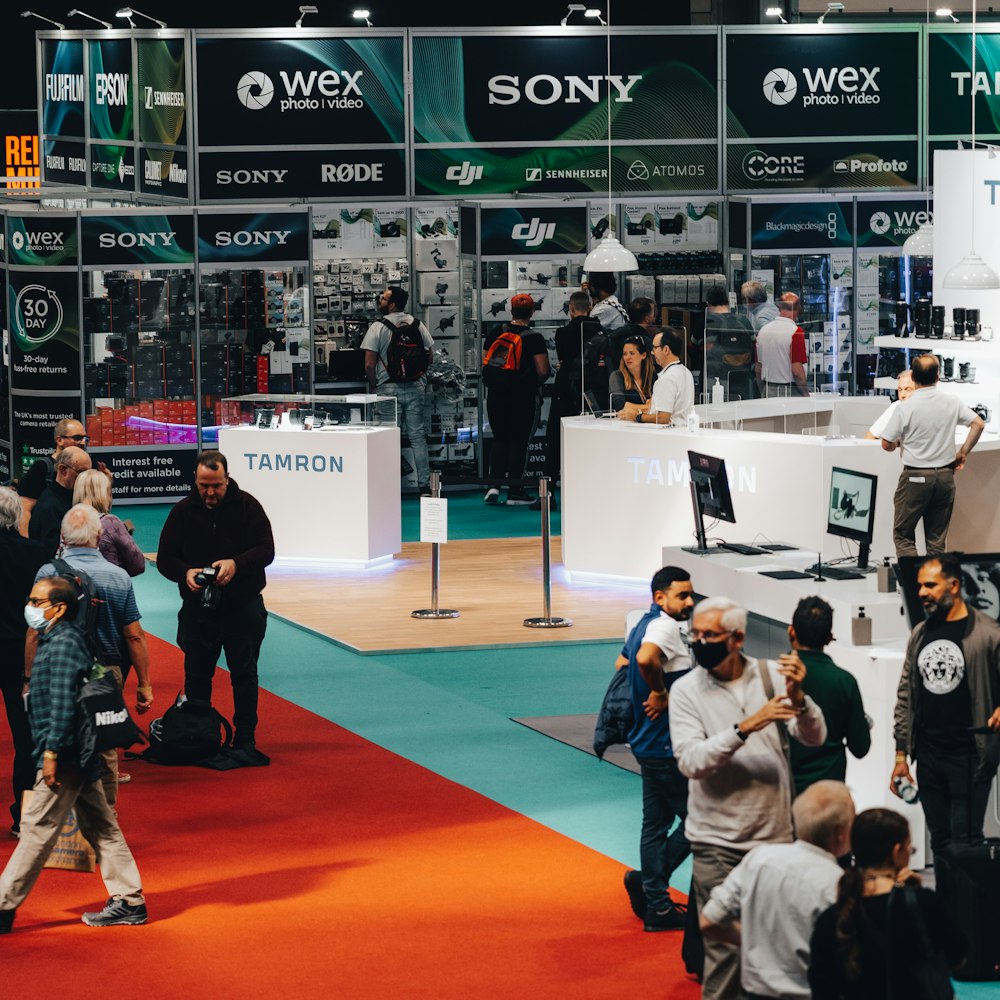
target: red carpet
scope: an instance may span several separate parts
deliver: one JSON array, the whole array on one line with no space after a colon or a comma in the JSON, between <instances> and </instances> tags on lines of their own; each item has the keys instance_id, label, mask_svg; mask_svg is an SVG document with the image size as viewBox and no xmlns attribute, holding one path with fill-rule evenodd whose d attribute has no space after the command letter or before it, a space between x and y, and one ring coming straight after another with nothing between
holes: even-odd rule
<instances>
[{"instance_id":1,"label":"red carpet","mask_svg":"<svg viewBox=\"0 0 1000 1000\"><path fill-rule=\"evenodd\" d=\"M490 997L604 999L629 993L644 997L694 1000L700 992L682 971L679 933L645 934L627 907L621 865L276 697L262 692L260 746L274 757L272 767L224 772L129 763L134 781L121 789L120 820L143 876L151 918L145 927L90 929L78 920L82 911L100 906L104 891L99 876L46 870L18 914L13 934L0 937L0 967L6 996L48 998L64 992L79 1000L125 996L160 998L446 998ZM180 655L174 647L151 638L158 715L181 683ZM221 673L216 682L218 708L232 713L228 677ZM9 735L2 726L0 759L6 785L9 765ZM5 862L14 840L0 842L0 862Z\"/></svg>"}]
</instances>

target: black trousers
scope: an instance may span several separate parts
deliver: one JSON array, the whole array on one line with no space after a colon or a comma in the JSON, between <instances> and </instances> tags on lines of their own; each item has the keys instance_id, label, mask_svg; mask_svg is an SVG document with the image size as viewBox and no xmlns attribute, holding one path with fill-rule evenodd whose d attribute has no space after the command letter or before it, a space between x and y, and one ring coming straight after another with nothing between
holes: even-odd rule
<instances>
[{"instance_id":1,"label":"black trousers","mask_svg":"<svg viewBox=\"0 0 1000 1000\"><path fill-rule=\"evenodd\" d=\"M527 456L528 444L537 419L539 400L538 393L508 392L490 388L487 397L487 413L493 437L489 474L490 481L506 480L523 480Z\"/></svg>"},{"instance_id":2,"label":"black trousers","mask_svg":"<svg viewBox=\"0 0 1000 1000\"><path fill-rule=\"evenodd\" d=\"M917 772L920 798L929 832L932 850L935 856L953 844L972 843L982 840L984 821L993 775L975 777L976 757L974 753L962 756L925 752L919 754Z\"/></svg>"},{"instance_id":3,"label":"black trousers","mask_svg":"<svg viewBox=\"0 0 1000 1000\"><path fill-rule=\"evenodd\" d=\"M24 639L0 643L0 685L12 738L14 752L12 768L12 788L13 800L9 809L15 824L19 823L22 797L25 790L33 788L35 781L35 768L33 758L33 740L22 696L22 678L24 667Z\"/></svg>"},{"instance_id":4,"label":"black trousers","mask_svg":"<svg viewBox=\"0 0 1000 1000\"><path fill-rule=\"evenodd\" d=\"M553 489L559 480L561 469L561 418L580 414L580 402L578 397L574 400L556 396L552 398L546 430L545 475L550 478Z\"/></svg>"},{"instance_id":5,"label":"black trousers","mask_svg":"<svg viewBox=\"0 0 1000 1000\"><path fill-rule=\"evenodd\" d=\"M238 744L253 741L258 719L258 660L260 648L266 631L267 613L261 596L257 595L241 606L230 610L204 611L194 602L184 602L178 616L178 645L184 653L185 693L188 699L210 703L214 673L221 653L225 651L227 666L231 676L234 704L234 742Z\"/></svg>"}]
</instances>

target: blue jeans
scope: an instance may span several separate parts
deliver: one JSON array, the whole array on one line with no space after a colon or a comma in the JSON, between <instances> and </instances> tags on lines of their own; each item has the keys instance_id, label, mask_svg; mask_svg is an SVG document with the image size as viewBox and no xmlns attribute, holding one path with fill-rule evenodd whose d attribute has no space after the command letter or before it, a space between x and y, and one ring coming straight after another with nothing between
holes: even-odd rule
<instances>
[{"instance_id":1,"label":"blue jeans","mask_svg":"<svg viewBox=\"0 0 1000 1000\"><path fill-rule=\"evenodd\" d=\"M640 845L640 857L644 890L649 908L662 912L671 905L668 891L670 875L690 853L690 846L685 836L684 823L687 812L688 781L679 771L676 761L672 758L640 761L643 795L643 818ZM675 818L678 823L671 833Z\"/></svg>"},{"instance_id":2,"label":"blue jeans","mask_svg":"<svg viewBox=\"0 0 1000 1000\"><path fill-rule=\"evenodd\" d=\"M380 395L394 396L397 401L397 421L410 442L414 455L418 486L424 487L429 485L429 465L424 413L426 390L426 382L423 377L413 382L386 382L376 388Z\"/></svg>"}]
</instances>

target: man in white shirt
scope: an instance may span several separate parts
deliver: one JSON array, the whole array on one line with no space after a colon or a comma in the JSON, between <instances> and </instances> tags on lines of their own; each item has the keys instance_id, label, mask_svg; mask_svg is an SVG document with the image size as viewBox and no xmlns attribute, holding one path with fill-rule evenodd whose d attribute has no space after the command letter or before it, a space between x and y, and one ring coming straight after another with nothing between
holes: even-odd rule
<instances>
[{"instance_id":1,"label":"man in white shirt","mask_svg":"<svg viewBox=\"0 0 1000 1000\"><path fill-rule=\"evenodd\" d=\"M871 426L865 436L866 440L876 440L880 439L889 419L901 403L910 397L915 388L910 370L905 370L898 375L897 382L897 400L892 402Z\"/></svg>"},{"instance_id":2,"label":"man in white shirt","mask_svg":"<svg viewBox=\"0 0 1000 1000\"><path fill-rule=\"evenodd\" d=\"M778 302L779 317L759 327L756 343L757 360L755 367L759 386L763 397L807 395L806 368L808 357L804 333L797 321L800 304L799 296L791 292L785 292Z\"/></svg>"},{"instance_id":3,"label":"man in white shirt","mask_svg":"<svg viewBox=\"0 0 1000 1000\"><path fill-rule=\"evenodd\" d=\"M850 833L855 813L854 803L845 783L825 779L808 787L794 802L792 808L797 839L793 844L769 844L754 848L712 893L699 918L704 937L740 946L742 987L747 997L807 1000L812 996L808 978L811 934L817 917L835 902L842 870L836 860L850 851Z\"/></svg>"},{"instance_id":4,"label":"man in white shirt","mask_svg":"<svg viewBox=\"0 0 1000 1000\"><path fill-rule=\"evenodd\" d=\"M917 523L922 519L928 556L947 552L947 534L955 499L954 473L962 468L985 428L983 420L956 397L939 390L939 362L932 353L915 356L911 364L911 372L915 386L914 392L890 417L882 431L882 449L892 452L898 447L905 448L905 460L894 497L893 539L897 557L916 555L915 532ZM964 442L957 450L955 446L955 431L959 423L970 428Z\"/></svg>"},{"instance_id":5,"label":"man in white shirt","mask_svg":"<svg viewBox=\"0 0 1000 1000\"><path fill-rule=\"evenodd\" d=\"M806 668L796 653L783 654L777 662L752 658L742 653L748 612L726 597L709 598L695 607L690 632L692 656L698 666L674 684L670 691L669 717L672 746L681 773L689 779L688 814L684 825L693 853L693 889L699 912L705 908L712 889L719 885L751 849L761 844L790 843L793 838L791 808L791 775L786 745L788 735L809 746L821 746L827 732L822 710L801 690ZM740 991L739 950L727 942L706 940L702 1000L737 1000Z\"/></svg>"},{"instance_id":6,"label":"man in white shirt","mask_svg":"<svg viewBox=\"0 0 1000 1000\"><path fill-rule=\"evenodd\" d=\"M652 351L654 360L661 369L653 386L652 398L646 405L625 402L623 409L617 413L618 419L644 423L669 424L682 427L686 422L688 414L693 410L695 397L693 377L690 371L683 363L679 355L684 350L681 338L671 330L661 330L653 337Z\"/></svg>"},{"instance_id":7,"label":"man in white shirt","mask_svg":"<svg viewBox=\"0 0 1000 1000\"><path fill-rule=\"evenodd\" d=\"M628 312L616 297L617 285L614 274L602 272L593 272L588 274L587 287L593 302L590 314L590 318L599 322L606 333L615 330L629 323Z\"/></svg>"}]
</instances>

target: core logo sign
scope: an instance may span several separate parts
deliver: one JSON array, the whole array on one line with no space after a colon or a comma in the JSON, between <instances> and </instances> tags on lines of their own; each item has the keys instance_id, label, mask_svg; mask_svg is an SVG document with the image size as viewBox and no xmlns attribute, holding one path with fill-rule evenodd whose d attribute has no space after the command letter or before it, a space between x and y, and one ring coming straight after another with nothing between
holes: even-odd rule
<instances>
[{"instance_id":1,"label":"core logo sign","mask_svg":"<svg viewBox=\"0 0 1000 1000\"><path fill-rule=\"evenodd\" d=\"M447 168L446 173L446 179L450 181L457 182L459 186L467 186L482 179L484 171L483 165L474 165L468 161L463 161L462 165L455 165Z\"/></svg>"},{"instance_id":2,"label":"core logo sign","mask_svg":"<svg viewBox=\"0 0 1000 1000\"><path fill-rule=\"evenodd\" d=\"M524 242L526 247L537 247L546 241L554 238L556 227L556 223L544 223L537 217L531 219L530 223L523 223L514 226L511 233L511 238L520 242Z\"/></svg>"},{"instance_id":3,"label":"core logo sign","mask_svg":"<svg viewBox=\"0 0 1000 1000\"><path fill-rule=\"evenodd\" d=\"M804 156L787 154L779 155L767 154L759 150L753 150L744 157L743 164L743 170L745 175L753 181L779 181L783 179L803 177L805 173L805 163Z\"/></svg>"},{"instance_id":4,"label":"core logo sign","mask_svg":"<svg viewBox=\"0 0 1000 1000\"><path fill-rule=\"evenodd\" d=\"M796 97L798 86L795 76L790 70L782 68L774 68L765 75L762 86L764 97L772 104L780 106L790 103Z\"/></svg>"},{"instance_id":5,"label":"core logo sign","mask_svg":"<svg viewBox=\"0 0 1000 1000\"><path fill-rule=\"evenodd\" d=\"M31 284L24 287L18 294L15 305L16 336L23 350L30 351L44 344L55 336L61 328L63 320L63 308L58 296L54 291L39 284Z\"/></svg>"},{"instance_id":6,"label":"core logo sign","mask_svg":"<svg viewBox=\"0 0 1000 1000\"><path fill-rule=\"evenodd\" d=\"M237 95L241 103L250 110L259 110L268 106L273 98L274 94L274 86L272 81L265 73L258 71L250 71L243 75L237 85Z\"/></svg>"},{"instance_id":7,"label":"core logo sign","mask_svg":"<svg viewBox=\"0 0 1000 1000\"><path fill-rule=\"evenodd\" d=\"M872 214L869 223L872 232L877 235L881 235L887 232L891 224L891 220L886 212L878 211Z\"/></svg>"}]
</instances>

